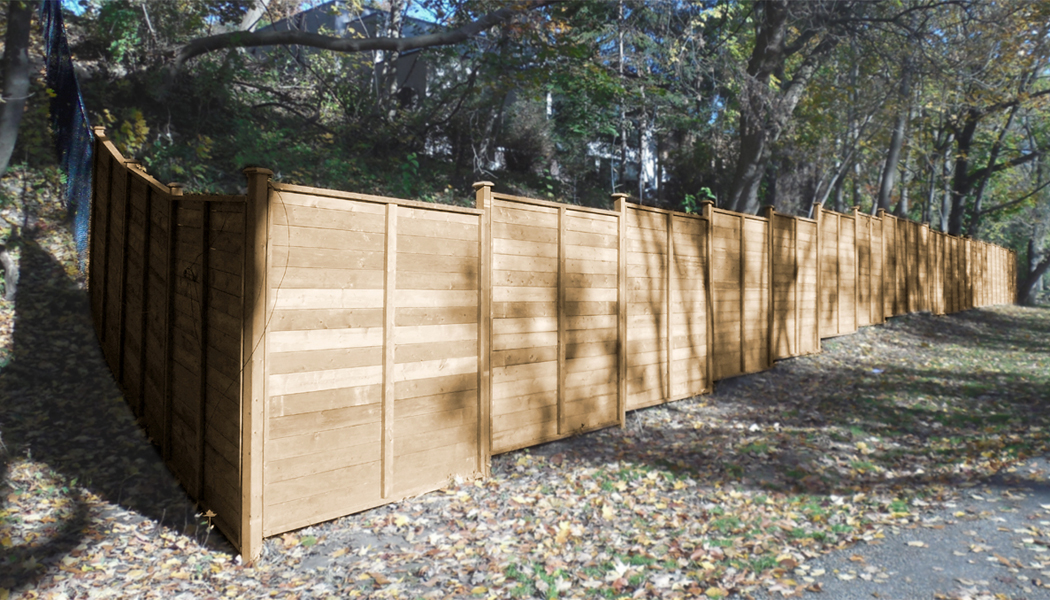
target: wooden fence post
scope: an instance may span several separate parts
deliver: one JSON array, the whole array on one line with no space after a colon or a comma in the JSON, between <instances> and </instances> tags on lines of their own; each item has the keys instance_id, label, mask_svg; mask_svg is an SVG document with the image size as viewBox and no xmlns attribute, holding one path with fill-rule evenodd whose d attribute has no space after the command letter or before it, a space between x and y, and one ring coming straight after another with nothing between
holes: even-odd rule
<instances>
[{"instance_id":1,"label":"wooden fence post","mask_svg":"<svg viewBox=\"0 0 1050 600\"><path fill-rule=\"evenodd\" d=\"M746 305L745 301L746 295L746 266L745 243L745 234L746 216L742 214L738 214L739 226L739 291L740 295L739 300L739 336L740 336L738 348L740 353L740 373L747 373L746 355Z\"/></svg>"},{"instance_id":2,"label":"wooden fence post","mask_svg":"<svg viewBox=\"0 0 1050 600\"><path fill-rule=\"evenodd\" d=\"M491 363L491 347L492 308L491 299L492 277L492 190L494 183L488 181L474 182L476 208L485 212L480 216L479 247L479 266L478 335L478 426L477 430L478 444L477 466L483 476L489 477L491 468L491 394L492 390Z\"/></svg>"},{"instance_id":3,"label":"wooden fence post","mask_svg":"<svg viewBox=\"0 0 1050 600\"><path fill-rule=\"evenodd\" d=\"M384 281L383 358L381 404L381 498L389 498L393 492L394 476L394 433L395 411L395 330L397 241L397 204L389 202L386 206L385 224Z\"/></svg>"},{"instance_id":4,"label":"wooden fence post","mask_svg":"<svg viewBox=\"0 0 1050 600\"><path fill-rule=\"evenodd\" d=\"M823 205L817 201L813 206L813 213L816 223L816 239L815 243L816 249L816 302L813 339L815 351L819 353L821 348L820 343L821 336L820 332L822 312L822 297L823 293L822 284L822 221Z\"/></svg>"},{"instance_id":5,"label":"wooden fence post","mask_svg":"<svg viewBox=\"0 0 1050 600\"><path fill-rule=\"evenodd\" d=\"M853 208L854 226L854 231L853 242L854 247L853 251L854 259L854 316L853 331L858 330L860 325L859 314L861 309L860 296L860 275L859 238L860 206L856 204ZM870 239L869 241L869 255L870 253Z\"/></svg>"},{"instance_id":6,"label":"wooden fence post","mask_svg":"<svg viewBox=\"0 0 1050 600\"><path fill-rule=\"evenodd\" d=\"M767 236L766 243L768 254L768 287L767 344L767 357L766 368L772 368L774 361L775 333L775 306L774 279L773 275L775 262L774 249L774 227L775 205L765 205L764 211L767 222Z\"/></svg>"},{"instance_id":7,"label":"wooden fence post","mask_svg":"<svg viewBox=\"0 0 1050 600\"><path fill-rule=\"evenodd\" d=\"M91 309L96 335L101 339L104 332L102 325L101 310L104 288L100 279L100 274L105 272L104 257L97 251L99 231L98 222L99 192L98 188L100 179L99 166L101 153L104 148L102 141L105 137L105 128L100 126L92 127L93 134L92 149L92 193L89 232L89 243L88 282L91 305ZM107 163L112 170L112 156ZM107 171L107 183L111 176ZM107 198L107 207L109 202Z\"/></svg>"},{"instance_id":8,"label":"wooden fence post","mask_svg":"<svg viewBox=\"0 0 1050 600\"><path fill-rule=\"evenodd\" d=\"M567 279L566 262L566 235L565 237L567 211L566 206L562 205L558 208L558 268L556 306L557 330L557 392L556 399L557 421L557 435L564 435L565 405L566 354L567 330L566 299L566 283Z\"/></svg>"},{"instance_id":9,"label":"wooden fence post","mask_svg":"<svg viewBox=\"0 0 1050 600\"><path fill-rule=\"evenodd\" d=\"M627 382L627 306L628 302L627 281L627 254L628 250L627 221L629 194L619 193L612 195L615 209L619 214L618 219L618 299L617 308L618 312L617 321L618 334L617 357L618 364L617 401L618 421L621 428L626 428Z\"/></svg>"},{"instance_id":10,"label":"wooden fence post","mask_svg":"<svg viewBox=\"0 0 1050 600\"><path fill-rule=\"evenodd\" d=\"M705 291L707 347L706 358L706 386L709 392L714 392L714 361L713 357L715 341L714 327L713 278L713 214L714 202L710 200L701 201L702 215L706 220L705 253Z\"/></svg>"},{"instance_id":11,"label":"wooden fence post","mask_svg":"<svg viewBox=\"0 0 1050 600\"><path fill-rule=\"evenodd\" d=\"M265 357L266 353L265 332L269 305L267 271L271 263L269 252L269 184L272 171L264 168L252 167L244 170L248 184L245 212L245 239L243 293L243 319L241 353L242 376L241 421L241 506L240 551L245 561L250 562L258 558L262 547L263 505L263 456L267 393L266 388Z\"/></svg>"},{"instance_id":12,"label":"wooden fence post","mask_svg":"<svg viewBox=\"0 0 1050 600\"><path fill-rule=\"evenodd\" d=\"M800 278L801 266L800 249L798 237L798 225L799 221L797 217L792 217L792 232L794 264L794 275L793 279L794 291L794 315L795 329L793 337L794 346L791 355L801 355L801 317L802 313L801 308L801 283Z\"/></svg>"},{"instance_id":13,"label":"wooden fence post","mask_svg":"<svg viewBox=\"0 0 1050 600\"><path fill-rule=\"evenodd\" d=\"M172 434L173 388L172 384L173 350L174 337L172 331L174 320L174 285L175 277L176 229L178 198L182 196L182 183L170 183L168 186L171 197L166 208L168 222L165 261L165 299L164 332L166 336L164 351L164 365L162 403L161 441L162 453L165 461L170 461L172 454Z\"/></svg>"},{"instance_id":14,"label":"wooden fence post","mask_svg":"<svg viewBox=\"0 0 1050 600\"><path fill-rule=\"evenodd\" d=\"M665 385L664 399L669 402L673 397L673 329L671 322L673 317L674 271L675 261L673 239L674 223L673 212L669 211L665 214L667 219L666 228L666 260L664 337L666 350Z\"/></svg>"}]
</instances>

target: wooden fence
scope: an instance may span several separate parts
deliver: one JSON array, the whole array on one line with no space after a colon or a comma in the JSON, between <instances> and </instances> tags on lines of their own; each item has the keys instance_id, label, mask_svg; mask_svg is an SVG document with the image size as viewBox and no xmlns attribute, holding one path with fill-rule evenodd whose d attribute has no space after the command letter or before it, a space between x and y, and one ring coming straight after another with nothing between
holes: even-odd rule
<instances>
[{"instance_id":1,"label":"wooden fence","mask_svg":"<svg viewBox=\"0 0 1050 600\"><path fill-rule=\"evenodd\" d=\"M838 214L815 207L814 219L775 214L743 215L706 205L698 216L641 206L617 195L612 212L495 193L489 183L476 184L476 210L277 183L267 169L248 169L245 196L183 195L177 185L162 185L128 160L97 130L89 276L94 321L106 359L133 409L181 482L245 556L257 557L263 538L439 488L455 477L485 476L492 455L626 422L625 412L709 392L717 380L767 369L778 359L819 352L821 338L842 335L906 312L946 313L1013 301L1016 255L987 243L949 236L889 215Z\"/></svg>"}]
</instances>

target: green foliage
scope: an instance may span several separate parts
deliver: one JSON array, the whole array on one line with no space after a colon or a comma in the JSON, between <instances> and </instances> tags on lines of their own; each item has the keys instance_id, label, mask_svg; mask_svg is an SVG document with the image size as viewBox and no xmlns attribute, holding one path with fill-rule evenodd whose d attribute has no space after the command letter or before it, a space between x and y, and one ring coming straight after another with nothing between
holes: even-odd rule
<instances>
[{"instance_id":1,"label":"green foliage","mask_svg":"<svg viewBox=\"0 0 1050 600\"><path fill-rule=\"evenodd\" d=\"M686 194L683 201L682 206L684 212L691 214L699 214L702 202L707 201L716 201L717 199L709 187L700 187L698 194Z\"/></svg>"},{"instance_id":2,"label":"green foliage","mask_svg":"<svg viewBox=\"0 0 1050 600\"><path fill-rule=\"evenodd\" d=\"M117 63L122 63L133 54L137 53L137 49L141 46L143 39L140 34L141 11L137 11L128 0L115 0L101 4L97 20L99 29L102 33L101 40L107 49L110 59Z\"/></svg>"}]
</instances>

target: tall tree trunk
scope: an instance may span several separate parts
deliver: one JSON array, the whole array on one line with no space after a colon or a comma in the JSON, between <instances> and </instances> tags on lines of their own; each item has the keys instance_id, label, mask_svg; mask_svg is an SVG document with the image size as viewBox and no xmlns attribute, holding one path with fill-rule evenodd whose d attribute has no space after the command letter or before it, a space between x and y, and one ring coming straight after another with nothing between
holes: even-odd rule
<instances>
[{"instance_id":1,"label":"tall tree trunk","mask_svg":"<svg viewBox=\"0 0 1050 600\"><path fill-rule=\"evenodd\" d=\"M1050 269L1050 252L1039 252L1035 238L1035 231L1028 241L1027 272L1018 284L1017 299L1020 304L1030 306L1034 304L1036 299L1037 284L1041 282L1042 278Z\"/></svg>"},{"instance_id":2,"label":"tall tree trunk","mask_svg":"<svg viewBox=\"0 0 1050 600\"><path fill-rule=\"evenodd\" d=\"M981 116L975 109L970 109L964 119L963 127L956 132L956 157L951 192L951 200L950 213L948 221L948 233L958 236L962 235L965 212L965 199L971 190L974 183L970 175L969 167L970 165L969 158L976 129Z\"/></svg>"},{"instance_id":3,"label":"tall tree trunk","mask_svg":"<svg viewBox=\"0 0 1050 600\"><path fill-rule=\"evenodd\" d=\"M623 101L621 98L620 107L620 156L617 171L617 179L613 188L614 193L617 185L622 185L624 181L626 171L627 153L627 124L626 109ZM625 59L624 44L624 15L624 0L619 0L618 7L618 19L617 23L618 33L618 72L621 85L623 85L624 79L624 63Z\"/></svg>"},{"instance_id":4,"label":"tall tree trunk","mask_svg":"<svg viewBox=\"0 0 1050 600\"><path fill-rule=\"evenodd\" d=\"M3 77L2 102L0 102L0 177L6 172L17 140L19 127L29 90L30 74L28 51L33 3L23 0L13 0L8 4L7 25L3 58Z\"/></svg>"},{"instance_id":5,"label":"tall tree trunk","mask_svg":"<svg viewBox=\"0 0 1050 600\"><path fill-rule=\"evenodd\" d=\"M909 190L908 185L910 177L909 162L909 154L905 147L903 162L899 167L901 172L900 179L900 193L899 200L896 207L896 215L903 218L906 218L910 209L909 198Z\"/></svg>"},{"instance_id":6,"label":"tall tree trunk","mask_svg":"<svg viewBox=\"0 0 1050 600\"><path fill-rule=\"evenodd\" d=\"M398 97L399 85L397 64L401 53L395 49L383 53L383 60L379 82L381 89L379 96L381 106L385 107L385 116L388 122L392 122L396 118L398 111ZM401 37L404 12L407 8L409 0L390 0L386 24L385 36L394 39Z\"/></svg>"},{"instance_id":7,"label":"tall tree trunk","mask_svg":"<svg viewBox=\"0 0 1050 600\"><path fill-rule=\"evenodd\" d=\"M901 103L892 133L885 163L882 171L878 201L878 207L887 211L890 210L892 193L897 173L899 159L904 143L907 124L911 111L911 94L910 87L911 71L908 60L904 59L901 69L900 99Z\"/></svg>"},{"instance_id":8,"label":"tall tree trunk","mask_svg":"<svg viewBox=\"0 0 1050 600\"><path fill-rule=\"evenodd\" d=\"M837 212L844 212L845 181L845 177L840 177L835 181L833 194L834 200L834 210Z\"/></svg>"},{"instance_id":9,"label":"tall tree trunk","mask_svg":"<svg viewBox=\"0 0 1050 600\"><path fill-rule=\"evenodd\" d=\"M942 166L942 198L939 213L939 230L943 233L947 233L950 228L950 217L952 205L952 190L951 183L952 177L950 157L950 144L945 150L944 159Z\"/></svg>"},{"instance_id":10,"label":"tall tree trunk","mask_svg":"<svg viewBox=\"0 0 1050 600\"><path fill-rule=\"evenodd\" d=\"M790 78L778 77L782 81L779 91L770 89L770 81L773 74L783 75L788 57L803 47L796 43L789 46L786 40L790 0L762 0L756 4L761 10L761 20L747 68L739 120L739 152L727 203L729 209L743 213L757 213L759 206L758 193L771 150L786 126L818 66L838 42L837 36L828 35L808 51ZM843 2L836 5L835 11L850 11L852 3ZM816 29L808 33L816 36Z\"/></svg>"},{"instance_id":11,"label":"tall tree trunk","mask_svg":"<svg viewBox=\"0 0 1050 600\"><path fill-rule=\"evenodd\" d=\"M980 178L974 198L973 208L969 225L967 229L968 233L971 237L976 237L980 228L983 206L983 199L987 184L993 172L993 168L997 163L1005 137L1011 126L1020 105L1015 105L1009 112L1005 121L989 154L987 168L983 171L987 174Z\"/></svg>"}]
</instances>

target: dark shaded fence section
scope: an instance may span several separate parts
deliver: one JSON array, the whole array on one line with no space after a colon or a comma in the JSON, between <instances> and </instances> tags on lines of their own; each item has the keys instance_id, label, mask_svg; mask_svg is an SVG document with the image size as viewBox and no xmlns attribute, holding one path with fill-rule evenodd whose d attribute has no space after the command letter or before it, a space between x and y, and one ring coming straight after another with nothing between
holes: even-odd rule
<instances>
[{"instance_id":1,"label":"dark shaded fence section","mask_svg":"<svg viewBox=\"0 0 1050 600\"><path fill-rule=\"evenodd\" d=\"M89 287L93 319L105 357L130 406L172 470L194 500L216 513L215 523L236 546L240 541L242 432L240 419L243 310L243 276L245 269L245 196L183 195L178 184L164 185L148 175L134 160L124 159L100 129L96 129L93 205L90 242Z\"/></svg>"}]
</instances>

